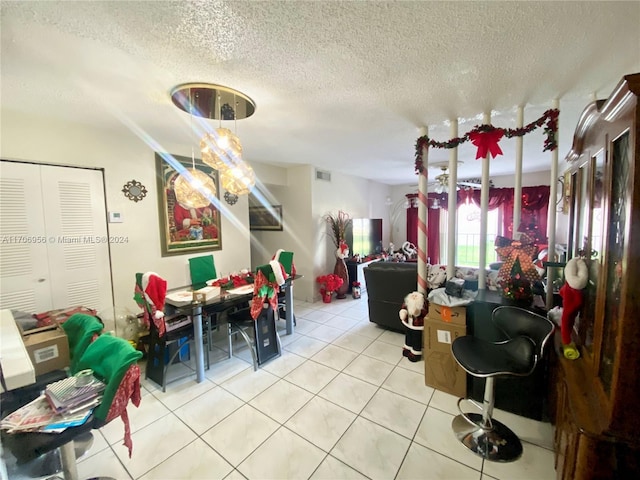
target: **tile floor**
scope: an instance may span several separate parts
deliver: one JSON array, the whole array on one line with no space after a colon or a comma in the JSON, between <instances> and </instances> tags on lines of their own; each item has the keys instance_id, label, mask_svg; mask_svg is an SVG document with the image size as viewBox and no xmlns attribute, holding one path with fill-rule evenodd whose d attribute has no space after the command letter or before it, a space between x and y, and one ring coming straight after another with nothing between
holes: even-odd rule
<instances>
[{"instance_id":1,"label":"tile floor","mask_svg":"<svg viewBox=\"0 0 640 480\"><path fill-rule=\"evenodd\" d=\"M330 304L296 302L297 329L293 336L282 335L283 355L254 373L247 348L235 350L234 357L228 360L223 337L214 342L213 363L203 383L195 383L195 376L171 383L164 394L153 382L144 380L141 408L129 407L134 451L131 459L122 444L123 425L118 419L95 433L94 445L78 463L79 477L109 476L119 479L367 479L555 479L551 425L496 410L495 416L514 430L523 441L524 454L517 462L505 464L486 462L465 449L455 438L450 427L458 399L424 385L424 362L412 363L400 355L404 336L369 323L366 296L360 299L335 300Z\"/></svg>"}]
</instances>

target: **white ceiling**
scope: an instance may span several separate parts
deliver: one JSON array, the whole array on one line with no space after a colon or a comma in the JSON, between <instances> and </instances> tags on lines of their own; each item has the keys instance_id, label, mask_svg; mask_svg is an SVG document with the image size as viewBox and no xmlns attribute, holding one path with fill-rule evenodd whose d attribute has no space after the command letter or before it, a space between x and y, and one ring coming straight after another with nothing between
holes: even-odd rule
<instances>
[{"instance_id":1,"label":"white ceiling","mask_svg":"<svg viewBox=\"0 0 640 480\"><path fill-rule=\"evenodd\" d=\"M1 1L1 108L62 118L110 129L129 128L159 142L194 143L188 115L172 105L168 94L173 86L187 82L209 82L233 87L252 97L258 106L255 115L236 124L246 161L282 164L312 164L335 172L357 175L392 185L417 183L413 169L414 147L420 126L428 125L432 139L450 139L450 119L460 118L460 136L482 121L482 112L492 110L494 126L515 128L516 105L525 105L525 124L537 118L560 98L560 159L567 153L580 112L593 97L607 97L623 75L640 71L640 2L481 2L296 1L56 2L13 2ZM542 152L543 138L541 131L525 136L525 172L549 170L550 154ZM514 140L501 140L505 155L492 161L491 175L513 172ZM472 146L460 147L460 179L481 174ZM431 149L430 163L447 161L449 152Z\"/></svg>"}]
</instances>

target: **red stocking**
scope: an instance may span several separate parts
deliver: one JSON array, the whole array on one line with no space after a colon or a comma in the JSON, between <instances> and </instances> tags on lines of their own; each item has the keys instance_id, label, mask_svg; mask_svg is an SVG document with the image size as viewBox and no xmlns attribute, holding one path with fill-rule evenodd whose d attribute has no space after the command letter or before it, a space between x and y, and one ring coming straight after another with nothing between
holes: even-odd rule
<instances>
[{"instance_id":1,"label":"red stocking","mask_svg":"<svg viewBox=\"0 0 640 480\"><path fill-rule=\"evenodd\" d=\"M565 346L571 343L571 334L574 322L577 315L582 306L584 297L583 290L574 289L566 283L561 288L559 292L563 300L563 308L561 322L561 330L562 342Z\"/></svg>"}]
</instances>

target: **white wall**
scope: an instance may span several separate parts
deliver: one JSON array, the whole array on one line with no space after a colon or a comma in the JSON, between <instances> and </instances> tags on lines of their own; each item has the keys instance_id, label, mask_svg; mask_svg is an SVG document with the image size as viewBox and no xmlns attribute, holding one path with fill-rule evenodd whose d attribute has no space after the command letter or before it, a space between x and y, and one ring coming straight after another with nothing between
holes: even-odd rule
<instances>
[{"instance_id":1,"label":"white wall","mask_svg":"<svg viewBox=\"0 0 640 480\"><path fill-rule=\"evenodd\" d=\"M154 150L129 131L101 131L77 124L71 124L45 118L27 117L2 110L0 135L2 140L0 154L3 159L21 160L30 162L104 168L107 210L121 212L124 222L108 224L109 234L128 237L128 243L110 245L110 250L115 307L139 311L133 299L136 272L153 271L166 278L171 288L189 284L188 261L189 255L161 257L158 205ZM218 271L227 272L250 266L250 252L248 222L248 196L242 196L236 204L223 210L221 229L223 250L213 252ZM124 184L134 178L147 187L148 193L144 200L136 203L127 199L121 191ZM168 153L191 156L191 145L162 145ZM163 139L155 139L161 144Z\"/></svg>"},{"instance_id":2,"label":"white wall","mask_svg":"<svg viewBox=\"0 0 640 480\"><path fill-rule=\"evenodd\" d=\"M390 195L390 187L386 185L361 178L333 173L331 182L313 180L312 197L312 221L315 228L315 237L312 244L317 247L314 257L313 279L320 275L332 273L336 262L335 247L329 234L328 225L324 219L325 215L329 213L335 214L340 210L344 211L354 218L383 218L383 243L388 245L389 231L389 223L388 208L385 204L386 197ZM314 299L320 299L319 290L315 287L314 294Z\"/></svg>"},{"instance_id":3,"label":"white wall","mask_svg":"<svg viewBox=\"0 0 640 480\"><path fill-rule=\"evenodd\" d=\"M353 176L333 174L331 182L315 180L315 167L307 165L287 168L284 173L277 169L278 175L271 180L276 184L266 184L259 187L257 197L262 197L267 204L283 204L283 232L259 231L252 231L251 251L253 267L267 262L279 247L293 252L297 271L305 277L295 282L294 298L311 302L320 299L318 286L314 280L317 276L333 272L335 264L335 248L328 233L328 226L323 217L330 212L336 214L340 209L346 212L353 218L383 218L383 242L387 245L389 236L388 211L384 201L389 194L388 186ZM255 170L260 171L262 165Z\"/></svg>"}]
</instances>

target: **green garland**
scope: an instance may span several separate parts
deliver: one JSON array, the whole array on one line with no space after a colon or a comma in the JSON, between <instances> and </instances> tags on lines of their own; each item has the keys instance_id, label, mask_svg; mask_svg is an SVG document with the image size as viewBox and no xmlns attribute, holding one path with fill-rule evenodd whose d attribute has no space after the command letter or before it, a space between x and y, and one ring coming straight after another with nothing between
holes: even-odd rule
<instances>
[{"instance_id":1,"label":"green garland","mask_svg":"<svg viewBox=\"0 0 640 480\"><path fill-rule=\"evenodd\" d=\"M544 125L545 138L543 151L554 151L557 147L557 141L556 137L559 113L559 109L549 109L538 119L520 128L510 129L504 129L485 124L476 126L470 131L461 137L453 138L446 141L440 142L430 139L427 135L419 137L416 142L415 149L415 170L418 175L424 170L423 161L423 149L430 147L444 149L449 149L458 147L459 145L468 141L473 133L481 133L496 130L502 131L503 135L508 138L523 136Z\"/></svg>"}]
</instances>

